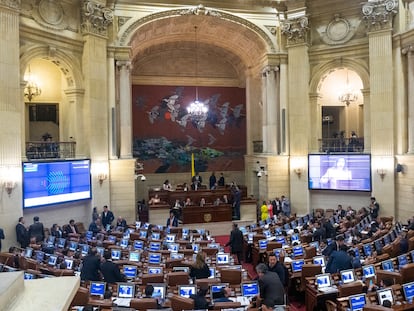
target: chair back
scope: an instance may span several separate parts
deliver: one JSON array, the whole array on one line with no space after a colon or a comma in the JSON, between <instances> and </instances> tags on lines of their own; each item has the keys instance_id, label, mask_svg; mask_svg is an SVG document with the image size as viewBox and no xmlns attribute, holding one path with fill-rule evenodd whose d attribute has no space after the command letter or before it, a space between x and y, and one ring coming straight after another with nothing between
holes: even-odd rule
<instances>
[{"instance_id":1,"label":"chair back","mask_svg":"<svg viewBox=\"0 0 414 311\"><path fill-rule=\"evenodd\" d=\"M137 299L132 299L130 303L130 307L136 310L141 311L145 311L148 309L156 309L157 307L157 300L154 298L141 298Z\"/></svg>"},{"instance_id":2,"label":"chair back","mask_svg":"<svg viewBox=\"0 0 414 311\"><path fill-rule=\"evenodd\" d=\"M183 272L179 271L181 272L171 272L167 274L167 282L168 286L172 286L185 285L189 284L189 275L187 272Z\"/></svg>"},{"instance_id":3,"label":"chair back","mask_svg":"<svg viewBox=\"0 0 414 311\"><path fill-rule=\"evenodd\" d=\"M402 274L399 272L389 271L381 270L377 270L376 273L377 283L378 283L385 279L389 279L393 280L393 283L396 284L402 284L402 279L403 281Z\"/></svg>"},{"instance_id":4,"label":"chair back","mask_svg":"<svg viewBox=\"0 0 414 311\"><path fill-rule=\"evenodd\" d=\"M346 297L351 295L355 295L361 293L362 293L363 287L362 283L358 281L356 282L354 282L346 284L339 286L339 297Z\"/></svg>"},{"instance_id":5,"label":"chair back","mask_svg":"<svg viewBox=\"0 0 414 311\"><path fill-rule=\"evenodd\" d=\"M237 269L221 269L220 272L220 278L222 283L229 283L229 285L240 285L242 281L242 271Z\"/></svg>"},{"instance_id":6,"label":"chair back","mask_svg":"<svg viewBox=\"0 0 414 311\"><path fill-rule=\"evenodd\" d=\"M79 287L71 303L71 306L86 306L88 303L90 295L88 289L84 287Z\"/></svg>"},{"instance_id":7,"label":"chair back","mask_svg":"<svg viewBox=\"0 0 414 311\"><path fill-rule=\"evenodd\" d=\"M321 273L322 269L323 268L319 265L313 264L304 264L302 267L301 278L301 282L299 287L299 291L302 292L304 292L306 288L306 278L309 277L313 277L316 275Z\"/></svg>"},{"instance_id":8,"label":"chair back","mask_svg":"<svg viewBox=\"0 0 414 311\"><path fill-rule=\"evenodd\" d=\"M410 263L410 264L405 265L399 269L402 277L402 280L400 284L406 283L414 281L414 263Z\"/></svg>"},{"instance_id":9,"label":"chair back","mask_svg":"<svg viewBox=\"0 0 414 311\"><path fill-rule=\"evenodd\" d=\"M241 303L240 302L236 302L230 301L232 302L218 302L214 303L213 310L233 309L239 308L241 307Z\"/></svg>"},{"instance_id":10,"label":"chair back","mask_svg":"<svg viewBox=\"0 0 414 311\"><path fill-rule=\"evenodd\" d=\"M192 310L194 309L194 301L192 298L188 298L173 294L170 298L171 307L173 311Z\"/></svg>"},{"instance_id":11,"label":"chair back","mask_svg":"<svg viewBox=\"0 0 414 311\"><path fill-rule=\"evenodd\" d=\"M142 285L146 285L149 283L163 283L164 281L164 274L162 273L158 273L154 274L143 274L141 277Z\"/></svg>"}]
</instances>

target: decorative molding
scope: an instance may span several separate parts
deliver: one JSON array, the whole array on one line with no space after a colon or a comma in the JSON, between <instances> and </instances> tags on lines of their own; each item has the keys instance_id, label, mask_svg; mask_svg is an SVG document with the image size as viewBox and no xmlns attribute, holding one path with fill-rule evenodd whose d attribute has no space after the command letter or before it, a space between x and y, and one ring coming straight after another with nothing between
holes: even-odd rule
<instances>
[{"instance_id":1,"label":"decorative molding","mask_svg":"<svg viewBox=\"0 0 414 311\"><path fill-rule=\"evenodd\" d=\"M118 22L118 27L121 28L130 18L131 20L131 17L123 16L117 16Z\"/></svg>"},{"instance_id":2,"label":"decorative molding","mask_svg":"<svg viewBox=\"0 0 414 311\"><path fill-rule=\"evenodd\" d=\"M143 25L154 21L177 16L188 15L192 12L194 11L195 13L191 13L195 15L199 12L198 16L202 12L209 12L208 14L204 14L215 18L219 18L224 20L229 21L242 25L258 34L266 43L271 51L269 52L275 53L276 51L274 44L271 39L266 33L265 31L253 23L249 21L238 16L229 14L225 12L209 9L199 10L197 11L198 6L194 8L180 9L163 11L148 15L142 18L137 20L128 26L128 27L123 33L119 41L121 46L128 45L127 39L130 34L136 31L139 27Z\"/></svg>"},{"instance_id":3,"label":"decorative molding","mask_svg":"<svg viewBox=\"0 0 414 311\"><path fill-rule=\"evenodd\" d=\"M280 71L280 70L279 66L274 66L268 65L264 67L262 71L262 76L265 77L269 75L269 73L275 73Z\"/></svg>"},{"instance_id":4,"label":"decorative molding","mask_svg":"<svg viewBox=\"0 0 414 311\"><path fill-rule=\"evenodd\" d=\"M116 68L117 66L118 70L125 69L129 71L132 69L132 65L131 61L125 60L119 60L117 61L116 62Z\"/></svg>"},{"instance_id":5,"label":"decorative molding","mask_svg":"<svg viewBox=\"0 0 414 311\"><path fill-rule=\"evenodd\" d=\"M393 18L398 12L398 4L397 0L368 0L368 2L363 3L362 8L363 19L365 20L368 30L379 30L393 27L392 26L392 22Z\"/></svg>"},{"instance_id":6,"label":"decorative molding","mask_svg":"<svg viewBox=\"0 0 414 311\"><path fill-rule=\"evenodd\" d=\"M107 35L107 28L113 21L113 12L111 9L107 8L102 5L98 3L92 2L94 1L83 0L82 13L81 12L82 22L81 26L83 33L90 33L105 36Z\"/></svg>"},{"instance_id":7,"label":"decorative molding","mask_svg":"<svg viewBox=\"0 0 414 311\"><path fill-rule=\"evenodd\" d=\"M321 38L324 43L330 45L334 45L343 44L349 41L354 35L358 26L359 25L352 25L351 21L348 20L340 16L340 14L335 14L332 20L328 24L325 30L319 32ZM360 20L356 23L359 24Z\"/></svg>"},{"instance_id":8,"label":"decorative molding","mask_svg":"<svg viewBox=\"0 0 414 311\"><path fill-rule=\"evenodd\" d=\"M414 45L410 45L406 46L401 49L401 53L404 55L408 55L410 54L412 55L414 51Z\"/></svg>"},{"instance_id":9,"label":"decorative molding","mask_svg":"<svg viewBox=\"0 0 414 311\"><path fill-rule=\"evenodd\" d=\"M292 19L286 21L282 23L282 34L283 34L287 36L288 44L296 44L307 43L308 34L309 28L309 22L308 17L304 16L301 17Z\"/></svg>"},{"instance_id":10,"label":"decorative molding","mask_svg":"<svg viewBox=\"0 0 414 311\"><path fill-rule=\"evenodd\" d=\"M217 17L221 17L221 13L217 11L210 9L205 8L202 4L199 4L198 6L190 8L186 8L186 9L180 11L180 15L207 15Z\"/></svg>"},{"instance_id":11,"label":"decorative molding","mask_svg":"<svg viewBox=\"0 0 414 311\"><path fill-rule=\"evenodd\" d=\"M21 0L0 0L0 6L4 6L9 8L19 10L21 7Z\"/></svg>"}]
</instances>

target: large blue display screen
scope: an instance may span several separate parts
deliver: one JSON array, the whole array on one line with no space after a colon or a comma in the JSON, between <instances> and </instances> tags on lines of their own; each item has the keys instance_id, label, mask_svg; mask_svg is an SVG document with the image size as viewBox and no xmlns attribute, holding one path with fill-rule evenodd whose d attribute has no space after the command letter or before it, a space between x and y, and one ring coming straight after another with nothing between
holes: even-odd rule
<instances>
[{"instance_id":1,"label":"large blue display screen","mask_svg":"<svg viewBox=\"0 0 414 311\"><path fill-rule=\"evenodd\" d=\"M86 160L57 161L49 162L23 162L23 208L32 208L46 205L62 203L92 198L91 197L90 159Z\"/></svg>"}]
</instances>

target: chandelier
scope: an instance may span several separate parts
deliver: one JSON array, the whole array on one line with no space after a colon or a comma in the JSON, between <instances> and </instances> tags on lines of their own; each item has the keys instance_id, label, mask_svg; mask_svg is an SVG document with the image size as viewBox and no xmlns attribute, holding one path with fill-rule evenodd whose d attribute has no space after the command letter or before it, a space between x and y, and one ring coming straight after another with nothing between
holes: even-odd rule
<instances>
[{"instance_id":1,"label":"chandelier","mask_svg":"<svg viewBox=\"0 0 414 311\"><path fill-rule=\"evenodd\" d=\"M196 78L195 100L187 107L187 111L194 122L198 123L202 121L203 120L205 120L208 112L208 106L198 100L198 51L197 30L197 26L194 26L195 38L195 80Z\"/></svg>"},{"instance_id":2,"label":"chandelier","mask_svg":"<svg viewBox=\"0 0 414 311\"><path fill-rule=\"evenodd\" d=\"M24 89L24 96L28 98L29 102L35 97L40 95L41 94L41 90L37 83L35 81L31 74L31 71L30 66L29 64L27 79L26 78L27 83Z\"/></svg>"},{"instance_id":3,"label":"chandelier","mask_svg":"<svg viewBox=\"0 0 414 311\"><path fill-rule=\"evenodd\" d=\"M351 85L349 83L348 69L347 68L346 75L346 85L344 90L342 94L340 94L338 98L340 102L341 102L347 106L352 103L357 101L358 97L358 94L353 90Z\"/></svg>"}]
</instances>

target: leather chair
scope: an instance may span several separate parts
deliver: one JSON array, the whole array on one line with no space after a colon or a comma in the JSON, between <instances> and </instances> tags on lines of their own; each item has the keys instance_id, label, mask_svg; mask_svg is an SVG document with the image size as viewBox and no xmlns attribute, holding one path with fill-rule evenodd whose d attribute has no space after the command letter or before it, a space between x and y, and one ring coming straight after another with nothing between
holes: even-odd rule
<instances>
[{"instance_id":1,"label":"leather chair","mask_svg":"<svg viewBox=\"0 0 414 311\"><path fill-rule=\"evenodd\" d=\"M212 257L216 256L216 255L218 251L218 249L213 247L203 247L202 250L208 257Z\"/></svg>"},{"instance_id":2,"label":"leather chair","mask_svg":"<svg viewBox=\"0 0 414 311\"><path fill-rule=\"evenodd\" d=\"M242 280L242 271L237 269L221 269L220 272L220 279L222 283L229 283L229 286L235 291L236 295L241 291L240 284L241 286Z\"/></svg>"},{"instance_id":3,"label":"leather chair","mask_svg":"<svg viewBox=\"0 0 414 311\"><path fill-rule=\"evenodd\" d=\"M386 279L390 279L394 281L392 282L395 284L402 284L402 279L403 281L402 274L399 272L394 272L382 270L376 270L376 274L377 282L378 283L382 280Z\"/></svg>"},{"instance_id":4,"label":"leather chair","mask_svg":"<svg viewBox=\"0 0 414 311\"><path fill-rule=\"evenodd\" d=\"M408 241L409 245L409 251L410 251L414 250L414 237L410 237ZM414 233L414 230L410 230L413 231Z\"/></svg>"},{"instance_id":5,"label":"leather chair","mask_svg":"<svg viewBox=\"0 0 414 311\"><path fill-rule=\"evenodd\" d=\"M164 281L164 274L160 273L158 275L158 273L156 274L143 274L141 277L142 285L146 285L149 283L163 283Z\"/></svg>"},{"instance_id":6,"label":"leather chair","mask_svg":"<svg viewBox=\"0 0 414 311\"><path fill-rule=\"evenodd\" d=\"M139 311L143 311L149 309L157 309L157 300L154 298L140 298L138 299L132 299L130 303L130 307L134 309Z\"/></svg>"},{"instance_id":7,"label":"leather chair","mask_svg":"<svg viewBox=\"0 0 414 311\"><path fill-rule=\"evenodd\" d=\"M304 264L302 267L301 277L299 289L299 292L304 292L306 288L306 278L309 277L313 277L318 274L321 274L322 268L320 265L310 264Z\"/></svg>"},{"instance_id":8,"label":"leather chair","mask_svg":"<svg viewBox=\"0 0 414 311\"><path fill-rule=\"evenodd\" d=\"M329 218L334 215L335 211L334 209L326 209L325 213L325 217L328 218Z\"/></svg>"},{"instance_id":9,"label":"leather chair","mask_svg":"<svg viewBox=\"0 0 414 311\"><path fill-rule=\"evenodd\" d=\"M355 295L363 292L363 287L362 283L358 281L359 282L354 282L346 284L339 286L339 297L346 297L351 295Z\"/></svg>"},{"instance_id":10,"label":"leather chair","mask_svg":"<svg viewBox=\"0 0 414 311\"><path fill-rule=\"evenodd\" d=\"M363 309L363 311L391 311L394 309L392 308L384 307L379 305L371 304L366 304Z\"/></svg>"},{"instance_id":11,"label":"leather chair","mask_svg":"<svg viewBox=\"0 0 414 311\"><path fill-rule=\"evenodd\" d=\"M400 269L400 273L402 277L402 279L400 283L398 284L402 284L414 281L414 263L410 263L410 264L405 265Z\"/></svg>"},{"instance_id":12,"label":"leather chair","mask_svg":"<svg viewBox=\"0 0 414 311\"><path fill-rule=\"evenodd\" d=\"M217 284L221 283L221 279L217 278L200 278L195 280L195 284L196 284L198 288L208 288L213 284Z\"/></svg>"},{"instance_id":13,"label":"leather chair","mask_svg":"<svg viewBox=\"0 0 414 311\"><path fill-rule=\"evenodd\" d=\"M192 310L194 309L194 300L190 298L183 297L175 294L173 294L170 298L171 307L173 311Z\"/></svg>"},{"instance_id":14,"label":"leather chair","mask_svg":"<svg viewBox=\"0 0 414 311\"><path fill-rule=\"evenodd\" d=\"M14 254L10 253L0 253L0 263L5 264L3 265L14 267Z\"/></svg>"},{"instance_id":15,"label":"leather chair","mask_svg":"<svg viewBox=\"0 0 414 311\"><path fill-rule=\"evenodd\" d=\"M316 257L316 248L311 246L310 247L306 247L304 248L305 252L305 259L309 259L314 257L315 255Z\"/></svg>"},{"instance_id":16,"label":"leather chair","mask_svg":"<svg viewBox=\"0 0 414 311\"><path fill-rule=\"evenodd\" d=\"M77 292L74 297L71 303L71 306L86 306L88 303L90 295L89 296L89 291L87 288L83 287L79 287Z\"/></svg>"},{"instance_id":17,"label":"leather chair","mask_svg":"<svg viewBox=\"0 0 414 311\"><path fill-rule=\"evenodd\" d=\"M325 303L326 307L326 310L329 311L337 311L337 304L334 302L330 300L327 300Z\"/></svg>"},{"instance_id":18,"label":"leather chair","mask_svg":"<svg viewBox=\"0 0 414 311\"><path fill-rule=\"evenodd\" d=\"M186 272L171 272L167 274L167 283L169 287L175 287L179 285L185 285L189 284L189 274Z\"/></svg>"}]
</instances>

